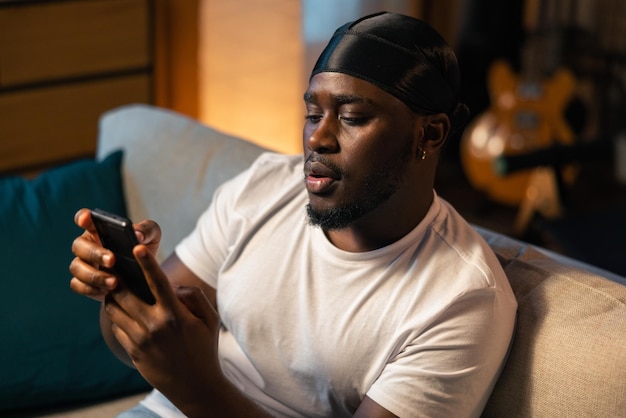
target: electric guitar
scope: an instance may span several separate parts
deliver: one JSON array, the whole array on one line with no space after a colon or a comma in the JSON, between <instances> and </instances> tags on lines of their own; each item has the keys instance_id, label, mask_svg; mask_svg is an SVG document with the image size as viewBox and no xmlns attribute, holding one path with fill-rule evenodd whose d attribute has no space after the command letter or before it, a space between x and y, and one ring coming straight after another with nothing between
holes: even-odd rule
<instances>
[{"instance_id":1,"label":"electric guitar","mask_svg":"<svg viewBox=\"0 0 626 418\"><path fill-rule=\"evenodd\" d=\"M561 216L561 206L559 188L561 184L570 184L574 181L577 169L573 164L564 167L538 166L502 175L496 170L496 162L547 149L559 145L572 145L575 141L574 134L563 115L575 92L575 80L572 72L559 66L554 60L558 55L553 48L558 38L554 37L555 22L560 21L558 4L548 0L524 0L524 27L529 35L522 51L522 68L519 74L515 73L509 64L503 61L494 61L487 75L487 85L490 97L490 108L472 121L466 129L460 143L460 154L462 166L470 184L483 192L493 201L519 208L513 231L521 236L535 211L549 218Z\"/></svg>"},{"instance_id":2,"label":"electric guitar","mask_svg":"<svg viewBox=\"0 0 626 418\"><path fill-rule=\"evenodd\" d=\"M516 75L509 64L503 61L496 61L491 66L487 80L491 105L487 111L473 120L466 129L461 140L461 161L468 180L476 188L485 192L489 198L503 204L516 206L520 205L527 194L533 169L525 170L504 176L498 174L494 165L497 158L501 156L518 155L549 147L557 143L568 145L574 143L574 135L564 116L564 112L574 93L575 81L571 72L563 68L556 71L547 79L528 74ZM563 173L565 177L572 177L567 173Z\"/></svg>"}]
</instances>

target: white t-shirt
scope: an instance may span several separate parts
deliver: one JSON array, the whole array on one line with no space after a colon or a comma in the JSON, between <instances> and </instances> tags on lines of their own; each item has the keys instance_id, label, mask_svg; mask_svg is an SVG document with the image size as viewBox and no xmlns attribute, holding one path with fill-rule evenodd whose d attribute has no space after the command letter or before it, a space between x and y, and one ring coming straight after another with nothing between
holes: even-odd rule
<instances>
[{"instance_id":1,"label":"white t-shirt","mask_svg":"<svg viewBox=\"0 0 626 418\"><path fill-rule=\"evenodd\" d=\"M479 416L495 382L508 349L514 325L516 301L498 261L485 242L446 202L437 196L423 221L405 237L387 247L355 254L338 249L330 243L320 228L309 225L305 208L308 198L303 182L302 158L268 153L261 156L249 169L217 190L212 206L200 217L196 228L176 249L177 255L190 270L217 289L218 310L224 326L220 333L219 354L223 371L239 388L277 416L338 417L351 416L365 395L398 416L459 417Z\"/></svg>"}]
</instances>

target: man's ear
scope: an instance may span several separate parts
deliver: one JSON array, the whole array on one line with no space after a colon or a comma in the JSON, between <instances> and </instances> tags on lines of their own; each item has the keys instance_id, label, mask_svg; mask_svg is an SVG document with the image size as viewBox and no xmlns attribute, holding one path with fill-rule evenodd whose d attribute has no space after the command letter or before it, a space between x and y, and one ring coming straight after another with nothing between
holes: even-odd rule
<instances>
[{"instance_id":1,"label":"man's ear","mask_svg":"<svg viewBox=\"0 0 626 418\"><path fill-rule=\"evenodd\" d=\"M443 146L449 134L451 125L448 116L442 112L438 114L424 116L422 128L423 130L422 144L420 152L426 152L427 155L439 152Z\"/></svg>"},{"instance_id":2,"label":"man's ear","mask_svg":"<svg viewBox=\"0 0 626 418\"><path fill-rule=\"evenodd\" d=\"M423 158L427 155L435 154L439 152L445 143L449 133L450 133L450 120L445 113L438 113L434 115L421 116L421 122L418 127L420 136L418 149L417 151L420 157Z\"/></svg>"}]
</instances>

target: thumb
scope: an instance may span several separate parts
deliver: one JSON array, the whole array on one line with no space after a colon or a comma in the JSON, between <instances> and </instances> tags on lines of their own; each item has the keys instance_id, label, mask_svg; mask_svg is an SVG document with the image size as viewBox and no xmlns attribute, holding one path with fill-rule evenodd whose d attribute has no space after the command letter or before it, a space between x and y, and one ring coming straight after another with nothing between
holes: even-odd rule
<instances>
[{"instance_id":1,"label":"thumb","mask_svg":"<svg viewBox=\"0 0 626 418\"><path fill-rule=\"evenodd\" d=\"M187 286L180 286L175 288L175 292L178 298L192 314L202 320L207 326L211 327L218 326L220 321L219 314L201 289L197 287Z\"/></svg>"}]
</instances>

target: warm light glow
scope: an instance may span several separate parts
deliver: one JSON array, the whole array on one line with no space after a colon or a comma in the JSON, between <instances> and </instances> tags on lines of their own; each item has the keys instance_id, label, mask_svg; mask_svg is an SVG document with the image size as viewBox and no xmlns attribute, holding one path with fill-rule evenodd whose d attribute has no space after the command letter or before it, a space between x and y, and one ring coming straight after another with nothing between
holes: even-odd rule
<instances>
[{"instance_id":1,"label":"warm light glow","mask_svg":"<svg viewBox=\"0 0 626 418\"><path fill-rule=\"evenodd\" d=\"M473 143L473 148L478 149L484 149L489 139L491 128L485 124L479 124L474 131L474 135L471 137L472 145Z\"/></svg>"},{"instance_id":2,"label":"warm light glow","mask_svg":"<svg viewBox=\"0 0 626 418\"><path fill-rule=\"evenodd\" d=\"M289 0L253 1L219 1L203 0L200 7L199 62L199 119L204 123L224 132L247 139L262 146L284 153L300 153L304 108L302 96L304 90L303 79L304 45L301 34L300 2Z\"/></svg>"},{"instance_id":3,"label":"warm light glow","mask_svg":"<svg viewBox=\"0 0 626 418\"><path fill-rule=\"evenodd\" d=\"M505 148L505 141L503 137L499 135L493 135L490 139L487 148L488 154L494 158L500 156L503 152Z\"/></svg>"}]
</instances>

